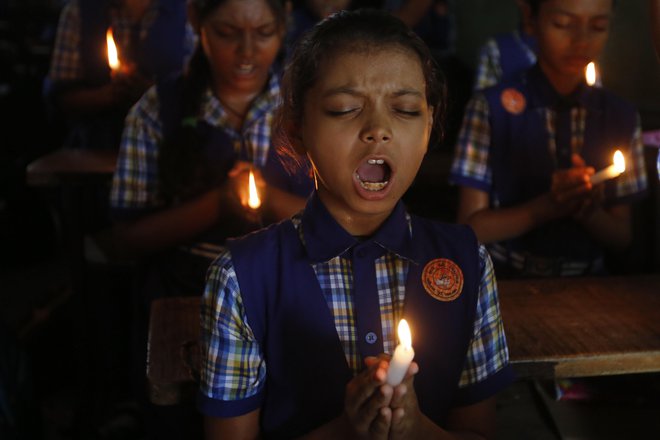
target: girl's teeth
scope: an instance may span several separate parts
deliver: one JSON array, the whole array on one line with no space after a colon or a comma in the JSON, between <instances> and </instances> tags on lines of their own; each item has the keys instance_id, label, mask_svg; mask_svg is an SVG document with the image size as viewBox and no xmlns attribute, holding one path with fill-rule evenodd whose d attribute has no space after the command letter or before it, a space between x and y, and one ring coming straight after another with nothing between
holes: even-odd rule
<instances>
[{"instance_id":1,"label":"girl's teeth","mask_svg":"<svg viewBox=\"0 0 660 440\"><path fill-rule=\"evenodd\" d=\"M369 191L378 191L383 189L389 182L390 181L376 182L368 182L364 181L360 178L359 174L355 173L356 177L361 187Z\"/></svg>"},{"instance_id":2,"label":"girl's teeth","mask_svg":"<svg viewBox=\"0 0 660 440\"><path fill-rule=\"evenodd\" d=\"M384 164L384 160L382 159L369 159L368 162L369 164L373 165L377 164L380 165Z\"/></svg>"}]
</instances>

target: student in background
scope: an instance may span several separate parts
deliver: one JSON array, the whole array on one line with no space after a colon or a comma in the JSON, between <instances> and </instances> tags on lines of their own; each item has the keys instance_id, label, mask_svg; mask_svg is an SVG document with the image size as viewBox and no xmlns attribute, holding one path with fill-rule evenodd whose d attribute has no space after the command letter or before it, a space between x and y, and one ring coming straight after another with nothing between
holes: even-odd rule
<instances>
[{"instance_id":1,"label":"student in background","mask_svg":"<svg viewBox=\"0 0 660 440\"><path fill-rule=\"evenodd\" d=\"M467 109L451 172L451 181L460 186L458 221L472 226L481 242L488 243L499 276L563 276L602 273L604 248L625 248L631 240L630 202L644 194L647 184L644 164L639 117L632 106L604 89L585 85L584 70L587 63L598 58L606 41L613 12L613 0L529 0L529 15L526 19L539 46L538 63L517 79L506 81L475 94ZM618 177L593 186L589 178L596 171L611 165L615 149L623 150L626 160L626 171Z\"/></svg>"},{"instance_id":2,"label":"student in background","mask_svg":"<svg viewBox=\"0 0 660 440\"><path fill-rule=\"evenodd\" d=\"M510 79L536 63L537 44L528 27L522 19L518 28L510 32L502 33L488 39L479 51L479 55L474 90L480 90L496 84L501 80ZM515 0L523 16L529 16L527 0Z\"/></svg>"},{"instance_id":3,"label":"student in background","mask_svg":"<svg viewBox=\"0 0 660 440\"><path fill-rule=\"evenodd\" d=\"M230 243L210 268L202 308L202 368L199 407L206 416L206 439L243 438L392 438L494 438L495 393L510 382L511 374L491 264L488 255L466 226L442 224L407 214L400 199L413 180L426 153L431 133L443 113L446 97L434 71L434 63L427 47L407 26L384 10L341 11L318 24L297 46L284 78L281 124L288 146L311 160L318 188L299 216ZM396 345L395 326L403 316L411 323L417 362L412 364L403 383L395 386L384 384L389 362L383 353L392 353Z\"/></svg>"},{"instance_id":4,"label":"student in background","mask_svg":"<svg viewBox=\"0 0 660 440\"><path fill-rule=\"evenodd\" d=\"M184 75L161 82L147 91L127 116L110 197L116 245L120 253L137 259L140 263L139 309L136 353L139 378L143 381L148 307L154 298L172 296L195 296L203 293L206 270L227 237L244 234L269 223L288 217L302 208L313 187L309 174L288 175L283 168L271 139L271 126L275 109L280 100L279 75L275 61L281 48L285 30L285 12L280 0L192 0L189 9L190 20L198 35L199 44ZM262 202L258 211L245 204L250 171L254 173Z\"/></svg>"},{"instance_id":5,"label":"student in background","mask_svg":"<svg viewBox=\"0 0 660 440\"><path fill-rule=\"evenodd\" d=\"M55 113L62 112L71 126L66 141L67 146L97 149L118 147L124 119L128 110L152 83L182 70L193 48L194 40L192 32L186 23L185 0L72 0L64 6L61 13L49 72L46 82L46 93ZM117 47L121 65L117 72L111 72L108 62L106 35L109 29L112 33Z\"/></svg>"}]
</instances>

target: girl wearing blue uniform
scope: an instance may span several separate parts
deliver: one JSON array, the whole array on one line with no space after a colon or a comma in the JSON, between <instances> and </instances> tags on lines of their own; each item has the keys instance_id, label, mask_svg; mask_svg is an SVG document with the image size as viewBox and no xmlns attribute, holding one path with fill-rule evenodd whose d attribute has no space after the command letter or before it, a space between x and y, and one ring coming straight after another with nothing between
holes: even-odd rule
<instances>
[{"instance_id":1,"label":"girl wearing blue uniform","mask_svg":"<svg viewBox=\"0 0 660 440\"><path fill-rule=\"evenodd\" d=\"M335 14L317 25L299 44L285 73L280 124L289 147L312 161L317 189L302 212L279 224L230 242L227 248L210 267L202 303L202 370L198 406L206 417L206 438L463 438L493 438L494 394L512 380L491 260L468 227L438 223L408 214L400 199L416 175L428 145L431 132L443 113L444 89L438 82L430 53L422 41L399 20L385 12L362 10ZM415 357L402 384L394 387L385 384L389 356L396 346L395 326L404 316L411 325Z\"/></svg>"},{"instance_id":2,"label":"girl wearing blue uniform","mask_svg":"<svg viewBox=\"0 0 660 440\"><path fill-rule=\"evenodd\" d=\"M47 92L52 101L69 119L71 130L66 141L67 146L95 149L118 148L124 119L129 109L153 82L182 71L188 60L194 46L194 35L187 23L186 0L73 0L64 5L60 18L48 77L46 82ZM111 28L123 67L120 75L111 74L107 56L106 33Z\"/></svg>"},{"instance_id":3,"label":"girl wearing blue uniform","mask_svg":"<svg viewBox=\"0 0 660 440\"><path fill-rule=\"evenodd\" d=\"M624 248L631 240L630 202L644 194L647 186L638 114L631 105L602 88L586 85L584 78L585 66L600 55L608 35L613 5L612 0L528 0L527 20L538 43L538 63L518 77L476 93L467 109L451 172L451 181L461 186L457 219L474 227L478 239L487 244L500 275L521 276L565 276L602 273L604 248ZM623 151L626 161L626 172L602 184L592 185L590 177L594 172L610 165L616 149Z\"/></svg>"}]
</instances>

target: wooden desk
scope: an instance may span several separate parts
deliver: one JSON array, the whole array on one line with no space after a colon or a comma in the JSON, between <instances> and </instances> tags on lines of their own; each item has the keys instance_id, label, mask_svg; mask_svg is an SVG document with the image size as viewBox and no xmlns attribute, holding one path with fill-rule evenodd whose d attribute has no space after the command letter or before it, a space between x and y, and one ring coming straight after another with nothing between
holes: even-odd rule
<instances>
[{"instance_id":1,"label":"wooden desk","mask_svg":"<svg viewBox=\"0 0 660 440\"><path fill-rule=\"evenodd\" d=\"M118 152L113 150L60 149L38 158L27 166L26 175L27 184L31 186L55 186L65 183L83 183L87 179L107 179L112 176L115 170Z\"/></svg>"},{"instance_id":2,"label":"wooden desk","mask_svg":"<svg viewBox=\"0 0 660 440\"><path fill-rule=\"evenodd\" d=\"M512 361L520 377L575 377L650 372L660 371L660 275L621 277L503 281L499 282L501 309Z\"/></svg>"},{"instance_id":3,"label":"wooden desk","mask_svg":"<svg viewBox=\"0 0 660 440\"><path fill-rule=\"evenodd\" d=\"M660 371L660 274L647 276L504 281L499 282L501 308L512 363L520 378L596 376ZM194 346L199 337L199 298L172 298L156 300L152 305L148 344L149 348L147 374L152 403L167 405L177 403L194 395L199 364L199 348Z\"/></svg>"}]
</instances>

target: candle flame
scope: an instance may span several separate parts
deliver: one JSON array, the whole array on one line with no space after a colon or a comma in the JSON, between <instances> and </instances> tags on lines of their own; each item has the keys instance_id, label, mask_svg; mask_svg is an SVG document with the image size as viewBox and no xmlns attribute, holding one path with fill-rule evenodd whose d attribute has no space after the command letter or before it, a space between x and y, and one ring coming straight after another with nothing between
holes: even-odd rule
<instances>
[{"instance_id":1,"label":"candle flame","mask_svg":"<svg viewBox=\"0 0 660 440\"><path fill-rule=\"evenodd\" d=\"M108 63L109 67L113 70L117 70L120 66L117 47L114 40L111 28L108 28L106 33L107 53L108 59Z\"/></svg>"},{"instance_id":2,"label":"candle flame","mask_svg":"<svg viewBox=\"0 0 660 440\"><path fill-rule=\"evenodd\" d=\"M617 172L622 174L625 170L625 160L623 155L621 151L620 150L616 150L613 157L613 162Z\"/></svg>"},{"instance_id":3,"label":"candle flame","mask_svg":"<svg viewBox=\"0 0 660 440\"><path fill-rule=\"evenodd\" d=\"M400 343L407 349L412 349L412 341L410 329L408 324L405 319L401 319L398 325L398 335Z\"/></svg>"},{"instance_id":4,"label":"candle flame","mask_svg":"<svg viewBox=\"0 0 660 440\"><path fill-rule=\"evenodd\" d=\"M586 81L589 86L593 86L595 84L596 80L596 69L595 64L594 62L590 62L586 67L585 71L585 75Z\"/></svg>"},{"instance_id":5,"label":"candle flame","mask_svg":"<svg viewBox=\"0 0 660 440\"><path fill-rule=\"evenodd\" d=\"M253 172L250 169L249 176L249 193L248 206L253 209L257 209L261 206L261 201L258 194L255 180Z\"/></svg>"}]
</instances>

